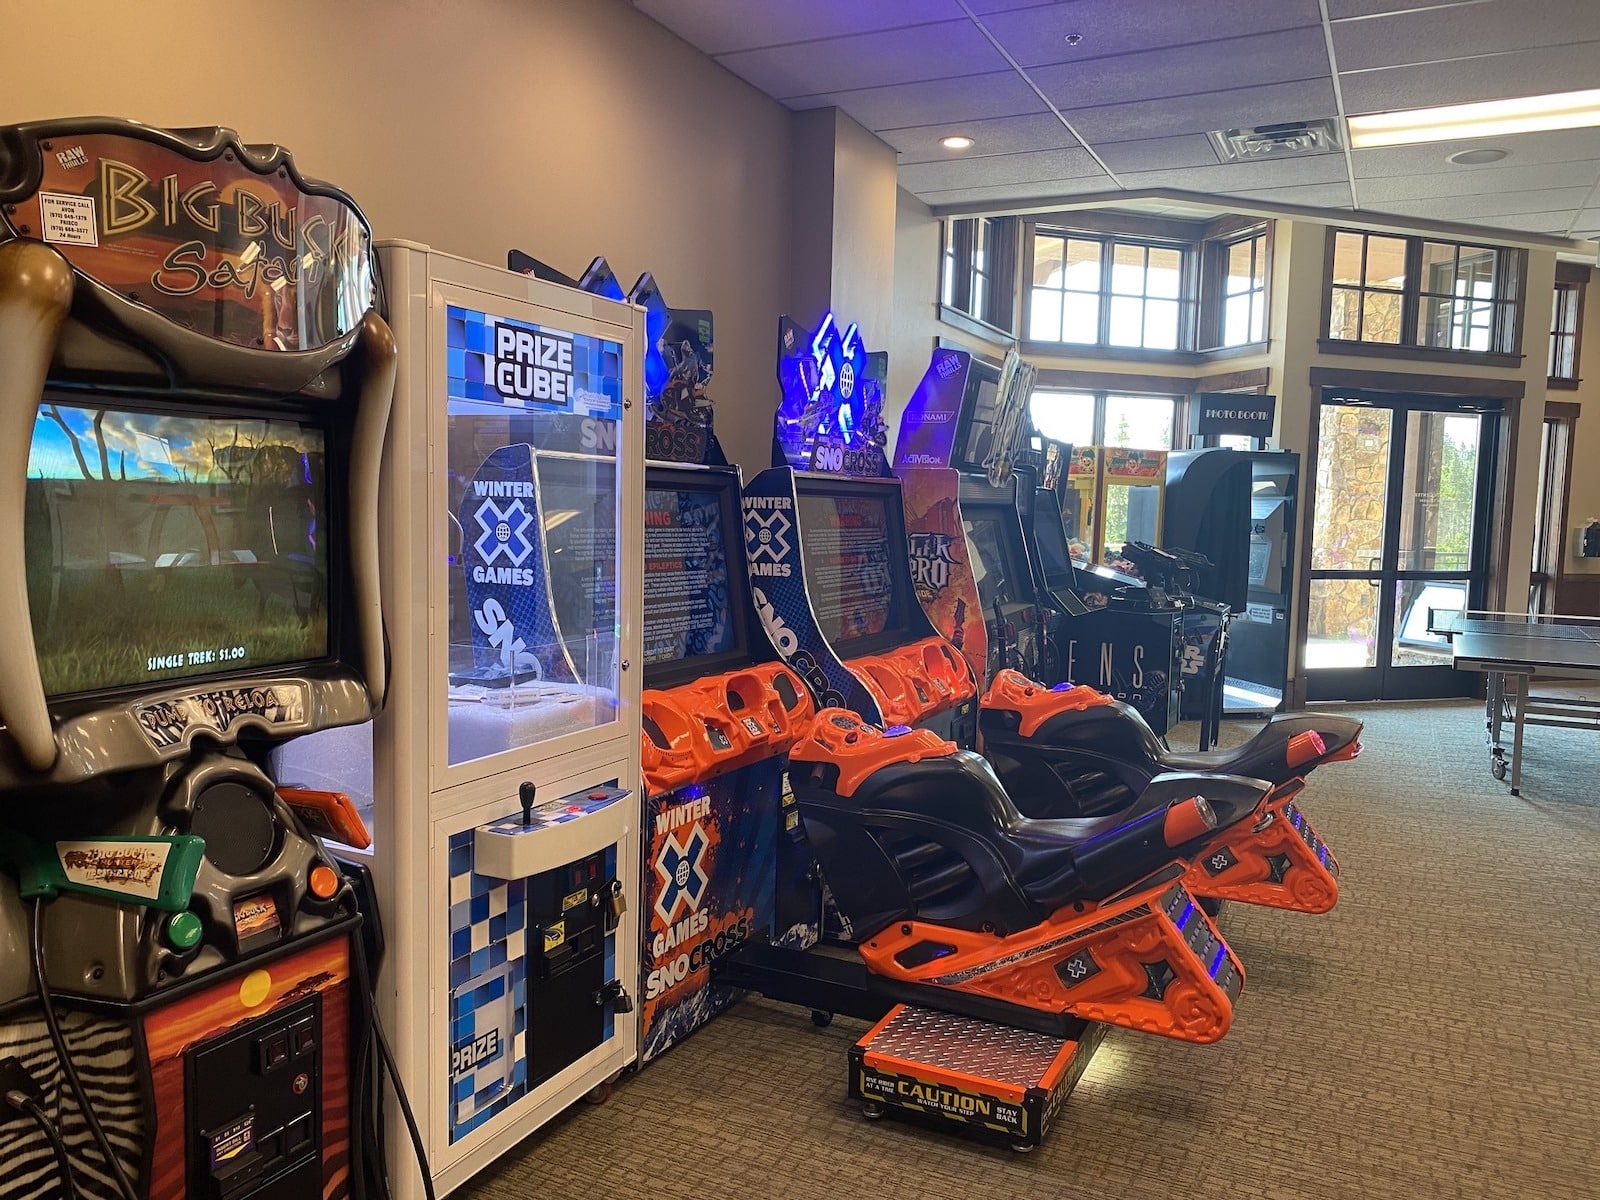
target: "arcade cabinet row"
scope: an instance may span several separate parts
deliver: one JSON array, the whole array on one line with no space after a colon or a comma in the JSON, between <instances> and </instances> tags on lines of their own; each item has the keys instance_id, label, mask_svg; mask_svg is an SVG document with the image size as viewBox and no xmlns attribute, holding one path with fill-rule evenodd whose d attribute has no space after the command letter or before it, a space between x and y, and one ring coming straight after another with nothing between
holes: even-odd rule
<instances>
[{"instance_id":1,"label":"arcade cabinet row","mask_svg":"<svg viewBox=\"0 0 1600 1200\"><path fill-rule=\"evenodd\" d=\"M644 280L628 302L601 261L574 287L373 238L348 196L300 176L287 152L219 130L167 133L128 123L79 120L0 129L0 438L0 470L11 474L0 668L0 1096L0 1188L6 1195L245 1200L447 1193L562 1110L699 1027L742 987L883 1022L861 1046L851 1085L873 1105L915 1094L937 1118L974 1021L1048 1041L1048 1083L1003 1111L1008 1141L1035 1142L1106 1022L1203 1041L1225 1032L1243 972L1193 897L1230 897L1319 912L1334 902L1336 865L1297 809L1300 776L1355 749L1356 726L1325 718L1282 718L1234 756L1174 756L1135 711L1087 688L1048 688L1007 669L1020 645L1062 644L1051 618L1008 611L1003 574L980 597L956 487L939 562L912 580L918 534L883 456L882 362L851 327L783 328L776 465L741 488L710 433L710 315L671 311ZM969 616L946 633L927 584L953 578ZM815 954L827 909L855 955ZM1003 529L1022 529L1014 491ZM893 1077L934 1081L900 1094Z\"/></svg>"}]
</instances>

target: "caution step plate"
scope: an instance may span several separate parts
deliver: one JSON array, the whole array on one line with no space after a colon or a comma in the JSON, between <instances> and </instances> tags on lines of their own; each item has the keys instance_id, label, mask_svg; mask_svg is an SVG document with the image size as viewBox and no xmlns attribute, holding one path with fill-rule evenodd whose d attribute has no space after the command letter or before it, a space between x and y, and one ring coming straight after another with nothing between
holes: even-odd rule
<instances>
[{"instance_id":1,"label":"caution step plate","mask_svg":"<svg viewBox=\"0 0 1600 1200\"><path fill-rule=\"evenodd\" d=\"M1068 1040L966 1017L901 1004L895 1007L854 1045L850 1052L850 1095L862 1102L866 1116L896 1115L1027 1150L1038 1146L1090 1059L1106 1027L1088 1023L1079 1038Z\"/></svg>"}]
</instances>

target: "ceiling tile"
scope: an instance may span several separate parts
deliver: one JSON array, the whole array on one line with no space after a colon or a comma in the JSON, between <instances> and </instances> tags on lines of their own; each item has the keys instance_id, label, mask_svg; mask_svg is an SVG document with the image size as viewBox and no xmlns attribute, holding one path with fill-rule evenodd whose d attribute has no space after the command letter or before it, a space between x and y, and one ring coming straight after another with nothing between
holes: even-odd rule
<instances>
[{"instance_id":1,"label":"ceiling tile","mask_svg":"<svg viewBox=\"0 0 1600 1200\"><path fill-rule=\"evenodd\" d=\"M1181 46L1277 30L1320 25L1317 0L1207 0L1203 3L1174 3L1170 0L1076 0L1070 3L1048 4L984 17L982 22L1025 68L1051 63L1084 63L1096 58L1170 46ZM1084 40L1073 48L1063 40L1068 33L1079 33Z\"/></svg>"},{"instance_id":2,"label":"ceiling tile","mask_svg":"<svg viewBox=\"0 0 1600 1200\"><path fill-rule=\"evenodd\" d=\"M1589 197L1589 189L1585 187L1526 191L1518 193L1504 193L1395 201L1385 205L1388 209L1409 215L1455 220L1466 220L1562 210L1574 211Z\"/></svg>"},{"instance_id":3,"label":"ceiling tile","mask_svg":"<svg viewBox=\"0 0 1600 1200\"><path fill-rule=\"evenodd\" d=\"M968 7L975 13L981 15L1019 9L1059 4L1062 0L967 0Z\"/></svg>"},{"instance_id":4,"label":"ceiling tile","mask_svg":"<svg viewBox=\"0 0 1600 1200\"><path fill-rule=\"evenodd\" d=\"M1104 179L1104 174L1088 153L1080 148L1055 151L991 156L907 165L899 169L898 177L901 186L919 194L926 189L948 189L977 187L1009 183L1094 177Z\"/></svg>"},{"instance_id":5,"label":"ceiling tile","mask_svg":"<svg viewBox=\"0 0 1600 1200\"><path fill-rule=\"evenodd\" d=\"M1497 3L1501 0L1327 0L1327 8L1332 21L1420 9L1450 7L1461 8L1487 3Z\"/></svg>"},{"instance_id":6,"label":"ceiling tile","mask_svg":"<svg viewBox=\"0 0 1600 1200\"><path fill-rule=\"evenodd\" d=\"M1600 39L1600 5L1590 0L1502 0L1498 2L1447 8L1433 8L1338 24L1333 28L1336 56L1341 72L1411 63L1434 62ZM1558 90L1541 81L1539 90Z\"/></svg>"},{"instance_id":7,"label":"ceiling tile","mask_svg":"<svg viewBox=\"0 0 1600 1200\"><path fill-rule=\"evenodd\" d=\"M1067 203L1076 197L1119 193L1115 186L1103 178L1099 181L1091 179L1063 179L949 190L934 190L914 193L930 206L993 202L997 206L1030 204L1046 201Z\"/></svg>"},{"instance_id":8,"label":"ceiling tile","mask_svg":"<svg viewBox=\"0 0 1600 1200\"><path fill-rule=\"evenodd\" d=\"M821 94L788 101L791 108L837 105L865 127L876 132L915 127L1048 112L1046 106L1014 71L1008 71L951 79Z\"/></svg>"},{"instance_id":9,"label":"ceiling tile","mask_svg":"<svg viewBox=\"0 0 1600 1200\"><path fill-rule=\"evenodd\" d=\"M635 7L704 52L712 55L866 32L916 26L932 20L961 18L962 14L955 0L875 0L871 4L855 0L809 0L796 4L752 4L747 0L633 0Z\"/></svg>"},{"instance_id":10,"label":"ceiling tile","mask_svg":"<svg viewBox=\"0 0 1600 1200\"><path fill-rule=\"evenodd\" d=\"M1162 104L1127 104L1073 110L1069 115L1079 134L1092 146L1102 141L1121 141L1209 131L1218 129L1329 117L1336 112L1330 80L1324 79L1212 92Z\"/></svg>"},{"instance_id":11,"label":"ceiling tile","mask_svg":"<svg viewBox=\"0 0 1600 1200\"><path fill-rule=\"evenodd\" d=\"M954 155L940 144L941 139L952 131L951 125L934 125L885 131L878 136L899 151L901 164L975 158L989 155L1070 148L1079 144L1054 114L1043 113L1034 115L963 122L958 131L974 138L973 149Z\"/></svg>"},{"instance_id":12,"label":"ceiling tile","mask_svg":"<svg viewBox=\"0 0 1600 1200\"><path fill-rule=\"evenodd\" d=\"M1600 45L1591 43L1496 54L1470 60L1341 73L1341 84L1347 113L1354 114L1470 102L1509 97L1542 94L1556 88L1565 91L1600 87Z\"/></svg>"},{"instance_id":13,"label":"ceiling tile","mask_svg":"<svg viewBox=\"0 0 1600 1200\"><path fill-rule=\"evenodd\" d=\"M1344 156L1331 154L1299 158L1289 158L1195 167L1186 169L1120 174L1119 178L1129 188L1164 187L1229 194L1244 190L1312 184L1344 183L1347 178Z\"/></svg>"},{"instance_id":14,"label":"ceiling tile","mask_svg":"<svg viewBox=\"0 0 1600 1200\"><path fill-rule=\"evenodd\" d=\"M1056 105L1069 113L1078 108L1212 92L1224 81L1231 88L1326 77L1329 66L1321 28L1306 28L1243 38L1221 47L1217 45L1183 46L1073 63L1029 68L1028 74ZM1225 66L1219 70L1219 50L1225 57Z\"/></svg>"},{"instance_id":15,"label":"ceiling tile","mask_svg":"<svg viewBox=\"0 0 1600 1200\"><path fill-rule=\"evenodd\" d=\"M1133 141L1101 142L1095 145L1095 150L1113 171L1118 173L1173 169L1187 167L1216 165L1218 161L1211 141L1204 134L1188 134L1180 136L1147 138Z\"/></svg>"},{"instance_id":16,"label":"ceiling tile","mask_svg":"<svg viewBox=\"0 0 1600 1200\"><path fill-rule=\"evenodd\" d=\"M720 55L717 61L770 96L780 99L855 89L979 74L1006 69L1006 62L970 21L963 19L901 29Z\"/></svg>"},{"instance_id":17,"label":"ceiling tile","mask_svg":"<svg viewBox=\"0 0 1600 1200\"><path fill-rule=\"evenodd\" d=\"M1351 207L1350 193L1347 184L1311 184L1231 193L1242 199L1252 199L1268 203L1287 204L1318 208L1347 209Z\"/></svg>"},{"instance_id":18,"label":"ceiling tile","mask_svg":"<svg viewBox=\"0 0 1600 1200\"><path fill-rule=\"evenodd\" d=\"M1530 165L1487 165L1475 167L1449 167L1439 172L1361 179L1357 163L1359 192L1364 200L1386 201L1533 190L1592 186L1600 175L1600 161L1581 161Z\"/></svg>"},{"instance_id":19,"label":"ceiling tile","mask_svg":"<svg viewBox=\"0 0 1600 1200\"><path fill-rule=\"evenodd\" d=\"M1582 129L1520 134L1486 140L1473 139L1352 151L1358 179L1400 176L1417 173L1432 173L1447 170L1478 171L1572 161L1600 160L1600 129ZM1449 167L1445 160L1451 153L1482 146L1506 149L1509 157L1490 167L1461 168Z\"/></svg>"},{"instance_id":20,"label":"ceiling tile","mask_svg":"<svg viewBox=\"0 0 1600 1200\"><path fill-rule=\"evenodd\" d=\"M1513 230L1564 235L1574 215L1571 209L1556 212L1523 214L1495 217L1491 219L1494 226Z\"/></svg>"}]
</instances>

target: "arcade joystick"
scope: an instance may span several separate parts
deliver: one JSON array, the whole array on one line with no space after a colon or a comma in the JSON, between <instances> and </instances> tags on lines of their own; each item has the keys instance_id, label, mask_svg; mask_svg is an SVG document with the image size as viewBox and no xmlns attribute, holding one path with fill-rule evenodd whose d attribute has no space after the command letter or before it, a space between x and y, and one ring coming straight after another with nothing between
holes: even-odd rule
<instances>
[{"instance_id":1,"label":"arcade joystick","mask_svg":"<svg viewBox=\"0 0 1600 1200\"><path fill-rule=\"evenodd\" d=\"M546 801L535 815L536 785L524 780L517 789L520 810L475 828L473 872L484 877L508 880L526 879L538 874L552 862L565 863L585 858L635 833L638 827L629 821L629 806L622 802L630 793L612 786L589 787Z\"/></svg>"}]
</instances>

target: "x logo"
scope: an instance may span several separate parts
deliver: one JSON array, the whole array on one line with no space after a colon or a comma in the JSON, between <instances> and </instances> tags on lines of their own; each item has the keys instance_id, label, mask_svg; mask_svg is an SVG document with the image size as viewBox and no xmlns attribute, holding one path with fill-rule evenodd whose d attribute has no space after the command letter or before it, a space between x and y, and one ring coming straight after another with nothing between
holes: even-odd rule
<instances>
[{"instance_id":1,"label":"x logo","mask_svg":"<svg viewBox=\"0 0 1600 1200\"><path fill-rule=\"evenodd\" d=\"M775 562L782 561L790 552L790 544L787 537L791 527L788 516L783 511L773 511L766 514L751 509L745 516L746 540L752 562L765 557Z\"/></svg>"},{"instance_id":2,"label":"x logo","mask_svg":"<svg viewBox=\"0 0 1600 1200\"><path fill-rule=\"evenodd\" d=\"M534 519L518 497L502 510L492 499L485 499L476 511L475 516L481 531L473 546L487 566L503 554L513 566L520 566L530 555L535 547L525 532Z\"/></svg>"},{"instance_id":3,"label":"x logo","mask_svg":"<svg viewBox=\"0 0 1600 1200\"><path fill-rule=\"evenodd\" d=\"M674 834L669 834L653 865L663 889L655 902L655 911L662 921L670 925L676 920L680 905L690 911L698 909L710 881L701 861L710 843L697 822L691 829L685 842L680 844Z\"/></svg>"}]
</instances>

